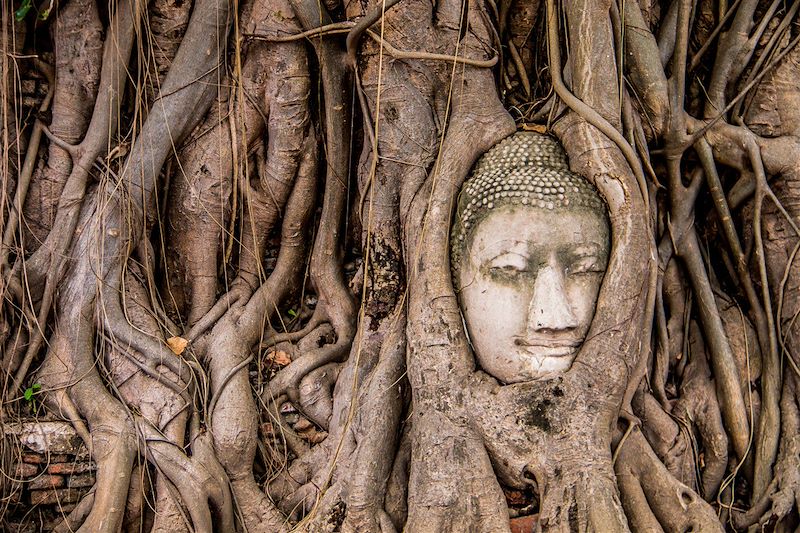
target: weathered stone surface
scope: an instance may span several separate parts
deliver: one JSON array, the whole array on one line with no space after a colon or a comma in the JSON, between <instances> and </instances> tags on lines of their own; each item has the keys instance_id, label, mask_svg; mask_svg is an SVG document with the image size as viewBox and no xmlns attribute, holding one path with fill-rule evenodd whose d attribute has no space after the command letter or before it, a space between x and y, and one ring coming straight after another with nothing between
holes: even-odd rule
<instances>
[{"instance_id":1,"label":"weathered stone surface","mask_svg":"<svg viewBox=\"0 0 800 533\"><path fill-rule=\"evenodd\" d=\"M57 421L27 421L5 425L5 434L15 436L22 445L31 450L43 454L61 454L78 455L84 447L82 441L70 423Z\"/></svg>"},{"instance_id":2,"label":"weathered stone surface","mask_svg":"<svg viewBox=\"0 0 800 533\"><path fill-rule=\"evenodd\" d=\"M79 501L84 491L81 491L77 489L68 489L56 489L31 491L30 495L31 505L48 505L62 503L74 503Z\"/></svg>"}]
</instances>

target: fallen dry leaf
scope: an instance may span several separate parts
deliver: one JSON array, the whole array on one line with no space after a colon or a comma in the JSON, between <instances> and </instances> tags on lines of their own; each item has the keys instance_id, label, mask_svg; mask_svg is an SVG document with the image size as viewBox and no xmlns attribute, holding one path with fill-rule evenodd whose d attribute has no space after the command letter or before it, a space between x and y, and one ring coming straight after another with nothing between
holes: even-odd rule
<instances>
[{"instance_id":1,"label":"fallen dry leaf","mask_svg":"<svg viewBox=\"0 0 800 533\"><path fill-rule=\"evenodd\" d=\"M533 131L544 134L547 133L547 127L542 125L536 124L523 124L522 129L525 131Z\"/></svg>"},{"instance_id":2,"label":"fallen dry leaf","mask_svg":"<svg viewBox=\"0 0 800 533\"><path fill-rule=\"evenodd\" d=\"M267 354L267 359L275 364L279 366L286 366L291 363L291 359L285 351L279 350L278 351L274 351Z\"/></svg>"},{"instance_id":3,"label":"fallen dry leaf","mask_svg":"<svg viewBox=\"0 0 800 533\"><path fill-rule=\"evenodd\" d=\"M303 417L302 416L294 426L295 431L302 432L314 427L310 421Z\"/></svg>"},{"instance_id":4,"label":"fallen dry leaf","mask_svg":"<svg viewBox=\"0 0 800 533\"><path fill-rule=\"evenodd\" d=\"M188 344L188 340L179 336L175 336L170 338L166 341L170 349L177 355L181 355L187 346Z\"/></svg>"},{"instance_id":5,"label":"fallen dry leaf","mask_svg":"<svg viewBox=\"0 0 800 533\"><path fill-rule=\"evenodd\" d=\"M317 444L323 441L327 437L328 433L325 431L319 431L313 426L303 431L299 431L298 435L301 439L305 440L311 444Z\"/></svg>"}]
</instances>

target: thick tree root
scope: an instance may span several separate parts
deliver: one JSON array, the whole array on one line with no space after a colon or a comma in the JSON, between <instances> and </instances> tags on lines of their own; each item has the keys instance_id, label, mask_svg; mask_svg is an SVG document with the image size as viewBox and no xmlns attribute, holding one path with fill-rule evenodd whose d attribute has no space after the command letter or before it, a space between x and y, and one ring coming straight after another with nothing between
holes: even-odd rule
<instances>
[{"instance_id":1,"label":"thick tree root","mask_svg":"<svg viewBox=\"0 0 800 533\"><path fill-rule=\"evenodd\" d=\"M634 429L625 440L621 442L615 467L616 474L619 479L623 505L634 531L649 531L662 529L669 533L683 533L689 531L724 531L713 509L695 492L675 479L656 456L643 436L638 430Z\"/></svg>"}]
</instances>

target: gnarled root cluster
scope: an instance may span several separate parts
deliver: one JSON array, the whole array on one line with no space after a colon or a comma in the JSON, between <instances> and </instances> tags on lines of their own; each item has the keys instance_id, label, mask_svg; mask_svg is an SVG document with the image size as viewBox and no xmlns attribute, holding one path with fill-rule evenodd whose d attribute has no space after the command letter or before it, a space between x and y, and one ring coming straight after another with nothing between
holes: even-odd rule
<instances>
[{"instance_id":1,"label":"gnarled root cluster","mask_svg":"<svg viewBox=\"0 0 800 533\"><path fill-rule=\"evenodd\" d=\"M49 414L72 422L97 464L96 485L55 531L511 531L521 519L543 531L716 531L760 526L785 531L797 525L800 490L800 366L798 362L800 166L797 17L800 4L761 1L567 2L477 2L400 0L347 3L292 0L118 2L108 6L85 0L71 0L34 20L3 15L2 107L3 167L0 343L4 375L2 423L44 405ZM462 183L478 157L517 128L546 130L563 142L573 170L593 182L608 206L613 248L591 329L570 371L553 379L505 385L476 365L448 268L450 224ZM42 85L31 99L10 89L17 78Z\"/></svg>"}]
</instances>

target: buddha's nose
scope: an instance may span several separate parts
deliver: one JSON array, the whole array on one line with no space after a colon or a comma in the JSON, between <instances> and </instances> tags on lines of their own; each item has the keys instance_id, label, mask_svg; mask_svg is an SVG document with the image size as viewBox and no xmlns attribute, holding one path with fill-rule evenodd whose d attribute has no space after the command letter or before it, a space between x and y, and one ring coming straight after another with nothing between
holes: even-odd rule
<instances>
[{"instance_id":1,"label":"buddha's nose","mask_svg":"<svg viewBox=\"0 0 800 533\"><path fill-rule=\"evenodd\" d=\"M578 326L578 322L570 304L565 287L564 273L551 265L546 265L540 269L534 283L533 293L528 312L528 332L542 332L570 330Z\"/></svg>"}]
</instances>

